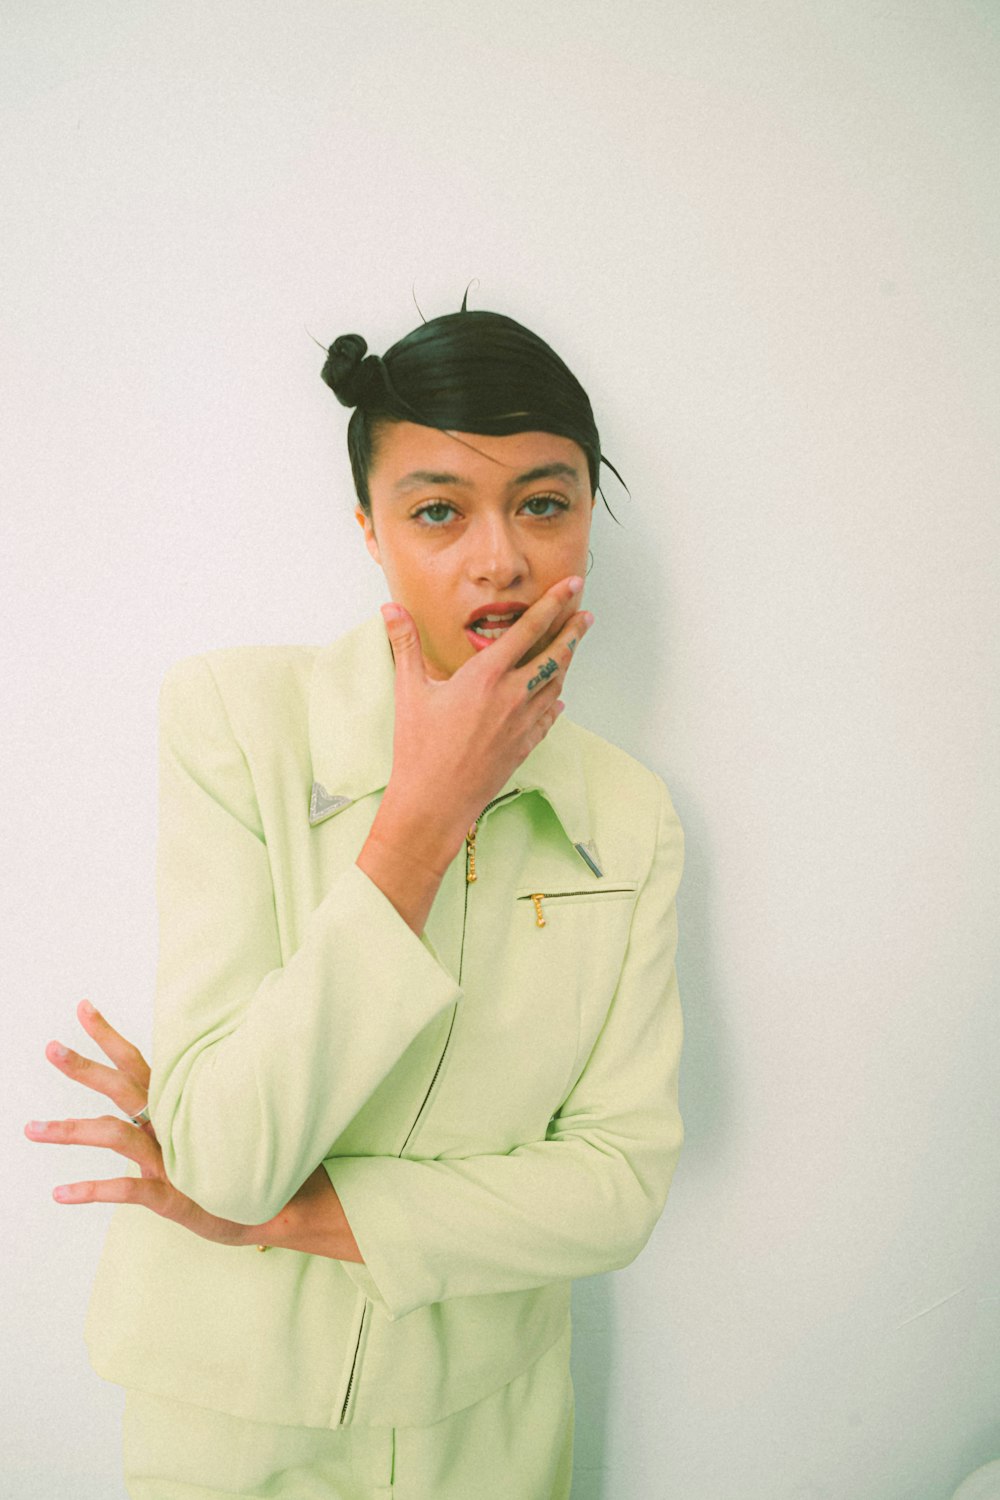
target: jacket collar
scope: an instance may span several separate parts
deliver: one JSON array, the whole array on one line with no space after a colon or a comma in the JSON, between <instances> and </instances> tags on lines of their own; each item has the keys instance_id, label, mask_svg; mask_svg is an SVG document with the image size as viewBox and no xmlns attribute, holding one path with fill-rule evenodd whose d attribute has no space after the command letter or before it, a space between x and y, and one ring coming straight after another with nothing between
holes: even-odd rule
<instances>
[{"instance_id":1,"label":"jacket collar","mask_svg":"<svg viewBox=\"0 0 1000 1500\"><path fill-rule=\"evenodd\" d=\"M382 615L378 611L318 651L310 683L309 730L313 780L309 811L310 822L316 825L356 800L387 786L392 766L395 695L395 664ZM496 795L514 791L538 791L549 802L570 842L594 874L603 874L594 842L582 759L575 727L562 713Z\"/></svg>"}]
</instances>

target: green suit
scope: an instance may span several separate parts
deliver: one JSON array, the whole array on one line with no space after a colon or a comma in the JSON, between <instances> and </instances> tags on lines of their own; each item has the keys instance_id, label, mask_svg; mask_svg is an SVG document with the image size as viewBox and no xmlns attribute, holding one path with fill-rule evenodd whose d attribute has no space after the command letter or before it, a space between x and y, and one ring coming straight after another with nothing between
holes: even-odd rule
<instances>
[{"instance_id":1,"label":"green suit","mask_svg":"<svg viewBox=\"0 0 1000 1500\"><path fill-rule=\"evenodd\" d=\"M150 1112L171 1181L209 1211L248 1224L273 1217L321 1161L335 1186L366 1264L210 1243L136 1205L114 1209L88 1312L86 1338L95 1371L118 1384L259 1422L324 1428L429 1425L499 1390L567 1335L572 1279L627 1266L642 1249L663 1210L684 1135L677 1099L683 1024L674 963L684 835L663 779L623 751L561 715L477 821L474 882L467 847L449 866L420 937L356 862L391 772L395 668L383 620L377 612L328 646L235 647L184 658L168 669L161 691L157 892L160 932L150 1083Z\"/></svg>"}]
</instances>

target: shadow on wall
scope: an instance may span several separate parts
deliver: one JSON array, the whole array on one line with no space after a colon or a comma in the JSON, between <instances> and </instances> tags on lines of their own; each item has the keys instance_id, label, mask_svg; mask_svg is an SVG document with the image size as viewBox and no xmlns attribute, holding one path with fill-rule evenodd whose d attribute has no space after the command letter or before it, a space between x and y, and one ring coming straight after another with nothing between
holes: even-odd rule
<instances>
[{"instance_id":1,"label":"shadow on wall","mask_svg":"<svg viewBox=\"0 0 1000 1500\"><path fill-rule=\"evenodd\" d=\"M978 1468L965 1479L953 1493L951 1500L1000 1500L1000 1458Z\"/></svg>"}]
</instances>

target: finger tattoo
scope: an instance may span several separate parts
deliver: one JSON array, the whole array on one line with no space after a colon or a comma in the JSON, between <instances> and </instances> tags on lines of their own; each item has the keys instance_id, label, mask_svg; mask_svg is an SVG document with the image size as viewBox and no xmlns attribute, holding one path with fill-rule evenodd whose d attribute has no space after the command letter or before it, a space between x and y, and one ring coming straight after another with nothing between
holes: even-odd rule
<instances>
[{"instance_id":1,"label":"finger tattoo","mask_svg":"<svg viewBox=\"0 0 1000 1500\"><path fill-rule=\"evenodd\" d=\"M526 688L529 692L542 683L546 681L552 674L558 670L558 666L554 659L550 657L546 662L539 670L536 676L529 680Z\"/></svg>"}]
</instances>

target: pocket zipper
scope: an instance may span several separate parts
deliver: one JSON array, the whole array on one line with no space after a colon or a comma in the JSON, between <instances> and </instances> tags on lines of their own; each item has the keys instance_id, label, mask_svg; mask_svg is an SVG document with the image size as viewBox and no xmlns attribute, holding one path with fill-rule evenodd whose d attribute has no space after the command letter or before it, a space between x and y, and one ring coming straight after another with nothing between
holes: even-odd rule
<instances>
[{"instance_id":1,"label":"pocket zipper","mask_svg":"<svg viewBox=\"0 0 1000 1500\"><path fill-rule=\"evenodd\" d=\"M547 926L542 907L542 901L557 899L564 896L585 895L601 895L613 893L633 893L633 886L617 887L608 887L597 890L592 889L546 893L533 893L528 896L520 896L515 899L531 899L535 907L537 928Z\"/></svg>"}]
</instances>

